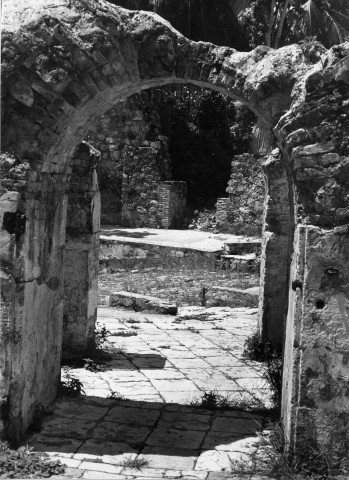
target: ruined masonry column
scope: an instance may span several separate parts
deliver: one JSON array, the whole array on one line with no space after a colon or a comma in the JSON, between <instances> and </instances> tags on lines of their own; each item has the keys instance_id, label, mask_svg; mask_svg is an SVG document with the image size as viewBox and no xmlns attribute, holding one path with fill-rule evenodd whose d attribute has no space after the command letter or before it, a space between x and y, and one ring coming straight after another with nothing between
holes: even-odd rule
<instances>
[{"instance_id":1,"label":"ruined masonry column","mask_svg":"<svg viewBox=\"0 0 349 480\"><path fill-rule=\"evenodd\" d=\"M276 148L263 166L266 178L267 190L264 209L264 226L262 248L261 273L261 290L259 302L259 325L262 341L271 343L271 348L282 349L286 299L287 297L289 251L290 247L290 235L292 238L292 230L289 200L289 186L286 171L278 150Z\"/></svg>"},{"instance_id":2,"label":"ruined masonry column","mask_svg":"<svg viewBox=\"0 0 349 480\"><path fill-rule=\"evenodd\" d=\"M98 288L99 241L100 219L100 196L95 168L100 158L100 153L83 141L76 150L73 161L71 181L68 193L68 206L66 236L64 287L63 342L63 358L69 358L79 356L94 346L94 332L97 315Z\"/></svg>"},{"instance_id":3,"label":"ruined masonry column","mask_svg":"<svg viewBox=\"0 0 349 480\"><path fill-rule=\"evenodd\" d=\"M284 354L282 409L282 421L291 452L306 454L312 448L322 454L318 457L333 462L340 458L347 468L349 457L349 215L348 201L349 197L349 42L331 49L327 57L328 66L321 69L319 64L303 84L296 101L301 102L281 119L277 129L283 138L283 149L286 153L294 184L298 225L295 231L293 257L290 272L289 307L286 325L286 346Z\"/></svg>"},{"instance_id":4,"label":"ruined masonry column","mask_svg":"<svg viewBox=\"0 0 349 480\"><path fill-rule=\"evenodd\" d=\"M298 225L295 237L295 252L291 272L294 288L290 290L290 304L287 322L288 347L285 351L284 378L284 390L282 406L282 416L291 449L301 449L304 444L311 444L332 455L336 451L339 455L348 452L349 436L349 360L349 262L348 226L338 227L333 230L326 230L319 227ZM332 444L334 452L328 451Z\"/></svg>"}]
</instances>

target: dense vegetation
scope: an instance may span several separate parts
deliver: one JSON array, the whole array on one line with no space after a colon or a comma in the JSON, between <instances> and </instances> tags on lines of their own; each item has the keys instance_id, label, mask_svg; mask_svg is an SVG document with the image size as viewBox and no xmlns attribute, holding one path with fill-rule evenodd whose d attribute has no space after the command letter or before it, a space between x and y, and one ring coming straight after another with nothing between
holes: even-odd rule
<instances>
[{"instance_id":1,"label":"dense vegetation","mask_svg":"<svg viewBox=\"0 0 349 480\"><path fill-rule=\"evenodd\" d=\"M166 89L165 100L171 109L170 153L172 162L172 173L173 179L186 181L188 188L187 204L194 209L209 208L213 207L218 197L226 196L226 190L231 168L231 163L233 155L248 151L253 125L255 121L254 115L245 107L228 98L209 90L202 90L186 86L179 88Z\"/></svg>"},{"instance_id":2,"label":"dense vegetation","mask_svg":"<svg viewBox=\"0 0 349 480\"><path fill-rule=\"evenodd\" d=\"M314 37L328 48L349 39L349 0L196 0L109 0L110 2L127 8L149 10L155 11L168 20L180 31L189 38L196 40L208 41L220 45L230 46L242 51L250 49L262 44L275 48L300 41L309 36Z\"/></svg>"}]
</instances>

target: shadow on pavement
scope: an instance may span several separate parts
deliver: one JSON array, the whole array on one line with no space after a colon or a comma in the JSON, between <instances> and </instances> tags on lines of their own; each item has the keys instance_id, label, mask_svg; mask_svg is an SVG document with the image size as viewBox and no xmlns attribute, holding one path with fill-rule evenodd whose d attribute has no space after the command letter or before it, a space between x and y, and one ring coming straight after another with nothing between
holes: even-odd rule
<instances>
[{"instance_id":1,"label":"shadow on pavement","mask_svg":"<svg viewBox=\"0 0 349 480\"><path fill-rule=\"evenodd\" d=\"M104 236L117 236L124 237L139 238L143 238L151 236L155 236L157 235L148 231L140 232L131 231L123 230L122 228L118 229L114 228L103 228L101 231L101 235Z\"/></svg>"},{"instance_id":2,"label":"shadow on pavement","mask_svg":"<svg viewBox=\"0 0 349 480\"><path fill-rule=\"evenodd\" d=\"M260 430L265 418L256 414L237 411L210 411L191 406L182 405L173 403L147 402L87 396L81 396L74 398L65 397L57 400L52 413L44 419L41 432L27 437L26 441L34 450L70 454L77 454L79 459L92 455L96 458L103 456L118 456L126 454L136 454L187 457L196 457L208 450L219 450L223 452L235 451L241 449L241 441L248 439L256 442L255 431Z\"/></svg>"}]
</instances>

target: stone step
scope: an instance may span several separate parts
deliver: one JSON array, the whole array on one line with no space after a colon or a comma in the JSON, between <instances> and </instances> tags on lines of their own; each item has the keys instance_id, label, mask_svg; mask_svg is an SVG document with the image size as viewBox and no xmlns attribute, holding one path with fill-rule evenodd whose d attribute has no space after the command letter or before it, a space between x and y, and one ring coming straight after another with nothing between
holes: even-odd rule
<instances>
[{"instance_id":1,"label":"stone step","mask_svg":"<svg viewBox=\"0 0 349 480\"><path fill-rule=\"evenodd\" d=\"M109 298L109 306L116 307L121 307L128 308L132 309L136 311L153 311L157 313L172 315L176 315L178 310L176 305L159 298L135 293L134 292L118 291L111 294Z\"/></svg>"},{"instance_id":2,"label":"stone step","mask_svg":"<svg viewBox=\"0 0 349 480\"><path fill-rule=\"evenodd\" d=\"M228 269L232 271L249 273L258 271L260 261L258 256L253 253L242 255L221 255L216 265L223 269Z\"/></svg>"},{"instance_id":3,"label":"stone step","mask_svg":"<svg viewBox=\"0 0 349 480\"><path fill-rule=\"evenodd\" d=\"M224 242L224 254L240 255L254 253L259 256L261 249L261 240L255 239L257 240L252 240L244 242L245 241L231 242Z\"/></svg>"},{"instance_id":4,"label":"stone step","mask_svg":"<svg viewBox=\"0 0 349 480\"><path fill-rule=\"evenodd\" d=\"M228 303L229 300L235 307L245 307L256 308L258 307L259 293L259 287L253 287L246 289L241 289L233 287L216 286L212 286L209 290L208 295L208 299L211 300L211 297L216 298L218 293L221 299L225 299Z\"/></svg>"}]
</instances>

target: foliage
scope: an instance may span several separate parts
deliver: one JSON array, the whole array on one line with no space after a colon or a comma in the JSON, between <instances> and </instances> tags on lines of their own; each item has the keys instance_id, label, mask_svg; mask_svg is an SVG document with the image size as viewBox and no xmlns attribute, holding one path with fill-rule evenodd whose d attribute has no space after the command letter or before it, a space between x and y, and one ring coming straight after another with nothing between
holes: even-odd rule
<instances>
[{"instance_id":1,"label":"foliage","mask_svg":"<svg viewBox=\"0 0 349 480\"><path fill-rule=\"evenodd\" d=\"M311 35L315 35L320 42L328 48L335 45L342 43L349 40L349 4L348 0L308 0L305 5L305 9L308 17L308 30Z\"/></svg>"},{"instance_id":2,"label":"foliage","mask_svg":"<svg viewBox=\"0 0 349 480\"><path fill-rule=\"evenodd\" d=\"M68 396L73 397L78 396L85 393L82 382L71 374L68 367L63 368L65 380L61 381L59 385L58 392L58 396Z\"/></svg>"},{"instance_id":3,"label":"foliage","mask_svg":"<svg viewBox=\"0 0 349 480\"><path fill-rule=\"evenodd\" d=\"M0 441L0 476L3 478L46 478L52 475L57 475L64 474L66 468L58 461L52 461L45 457L43 453L35 453L32 448L22 447L17 450L11 449L7 443Z\"/></svg>"},{"instance_id":4,"label":"foliage","mask_svg":"<svg viewBox=\"0 0 349 480\"><path fill-rule=\"evenodd\" d=\"M243 357L249 360L261 362L265 360L265 345L261 342L260 335L259 331L255 331L254 333L245 340L243 353Z\"/></svg>"},{"instance_id":5,"label":"foliage","mask_svg":"<svg viewBox=\"0 0 349 480\"><path fill-rule=\"evenodd\" d=\"M308 62L313 63L317 63L318 61L322 61L321 54L325 52L325 48L320 42L316 40L316 37L307 37L298 43L301 48L305 58Z\"/></svg>"},{"instance_id":6,"label":"foliage","mask_svg":"<svg viewBox=\"0 0 349 480\"><path fill-rule=\"evenodd\" d=\"M222 410L251 412L263 414L270 414L270 409L266 408L261 400L254 398L251 394L248 399L239 392L234 395L224 395L220 394L216 391L212 390L208 392L204 392L201 397L193 399L190 404L192 407L205 409L211 411Z\"/></svg>"},{"instance_id":7,"label":"foliage","mask_svg":"<svg viewBox=\"0 0 349 480\"><path fill-rule=\"evenodd\" d=\"M124 467L125 468L140 470L145 467L149 466L149 460L146 458L134 458L130 457L122 461L120 465Z\"/></svg>"},{"instance_id":8,"label":"foliage","mask_svg":"<svg viewBox=\"0 0 349 480\"><path fill-rule=\"evenodd\" d=\"M137 332L127 331L121 331L117 332L114 332L113 335L115 336L126 337L137 336ZM136 327L132 327L130 328L134 328Z\"/></svg>"},{"instance_id":9,"label":"foliage","mask_svg":"<svg viewBox=\"0 0 349 480\"><path fill-rule=\"evenodd\" d=\"M266 360L266 367L263 373L263 377L268 383L272 393L271 398L273 405L275 409L279 409L280 407L282 388L282 368L283 364L281 355L276 353L270 355Z\"/></svg>"},{"instance_id":10,"label":"foliage","mask_svg":"<svg viewBox=\"0 0 349 480\"><path fill-rule=\"evenodd\" d=\"M277 48L281 46L294 43L304 36L305 26L305 13L303 7L304 0L242 0L235 3L235 12L238 16L240 22L244 29L249 41L249 47L254 48L263 44L270 47Z\"/></svg>"},{"instance_id":11,"label":"foliage","mask_svg":"<svg viewBox=\"0 0 349 480\"><path fill-rule=\"evenodd\" d=\"M270 351L270 344L266 342L262 342L259 331L257 331L245 340L244 346L243 357L249 360L256 361L264 363L264 367L263 377L267 382L271 390L272 394L271 400L275 409L279 408L281 399L282 383L282 356L280 351Z\"/></svg>"},{"instance_id":12,"label":"foliage","mask_svg":"<svg viewBox=\"0 0 349 480\"><path fill-rule=\"evenodd\" d=\"M299 41L308 35L314 36L327 48L345 41L349 40L349 2L344 0L241 0L234 2L235 12L249 39L249 45L253 48L261 44L276 48Z\"/></svg>"},{"instance_id":13,"label":"foliage","mask_svg":"<svg viewBox=\"0 0 349 480\"><path fill-rule=\"evenodd\" d=\"M190 405L197 408L201 408L213 411L218 410L225 410L230 408L229 398L220 394L216 391L210 391L208 392L204 392L201 398L197 398L192 401Z\"/></svg>"},{"instance_id":14,"label":"foliage","mask_svg":"<svg viewBox=\"0 0 349 480\"><path fill-rule=\"evenodd\" d=\"M211 231L216 233L216 219L215 215L216 211L214 208L208 209L204 208L204 209L199 211L197 210L194 211L194 217L191 221L190 226L191 229L198 229L202 231Z\"/></svg>"},{"instance_id":15,"label":"foliage","mask_svg":"<svg viewBox=\"0 0 349 480\"><path fill-rule=\"evenodd\" d=\"M338 451L334 446L330 446L326 451L321 451L315 440L315 436L299 441L300 446L295 453L291 452L289 446L285 440L285 433L280 422L269 424L268 429L269 435L260 435L260 443L259 447L250 457L250 461L232 461L231 469L231 473L242 473L251 475L261 474L269 476L276 479L287 480L302 480L306 478L310 478L316 480L336 480L348 478L349 467L347 451Z\"/></svg>"},{"instance_id":16,"label":"foliage","mask_svg":"<svg viewBox=\"0 0 349 480\"><path fill-rule=\"evenodd\" d=\"M112 335L110 331L106 329L105 325L102 325L97 322L95 328L95 346L98 350L98 348L102 348L104 344L108 342L108 335Z\"/></svg>"},{"instance_id":17,"label":"foliage","mask_svg":"<svg viewBox=\"0 0 349 480\"><path fill-rule=\"evenodd\" d=\"M244 152L248 149L255 117L247 108L229 98L209 90L202 90L188 86L179 88L168 88L163 91L163 102L168 104L171 108L172 123L170 135L170 154L172 161L172 179L186 181L188 188L187 203L192 209L212 208L218 197L225 196L226 185L230 175L231 161L233 155Z\"/></svg>"}]
</instances>

